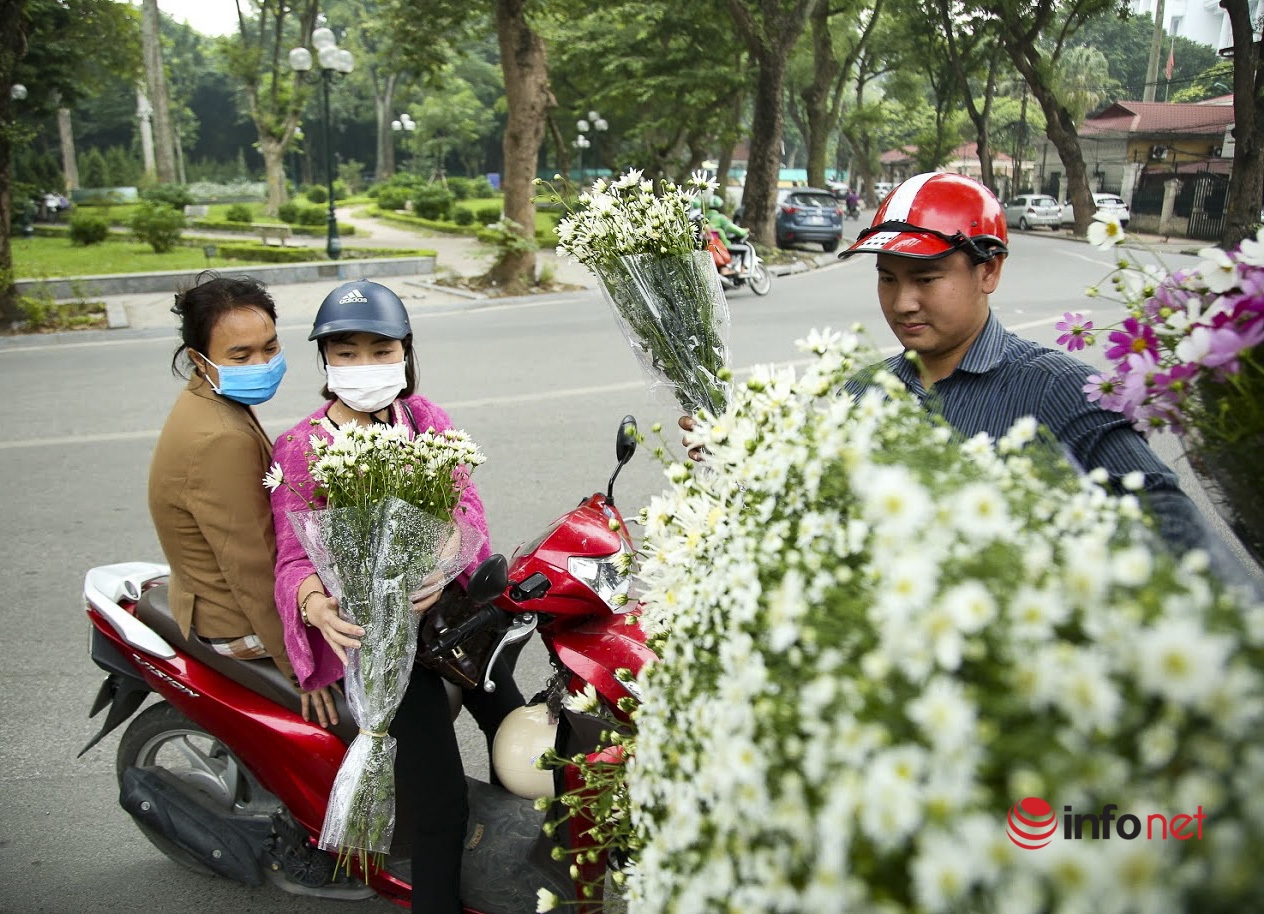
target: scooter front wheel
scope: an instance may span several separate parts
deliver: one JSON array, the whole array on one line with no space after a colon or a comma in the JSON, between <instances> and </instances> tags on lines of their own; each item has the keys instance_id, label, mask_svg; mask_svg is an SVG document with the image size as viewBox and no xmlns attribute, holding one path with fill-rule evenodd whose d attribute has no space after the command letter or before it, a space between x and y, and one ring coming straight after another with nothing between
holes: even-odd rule
<instances>
[{"instance_id":1,"label":"scooter front wheel","mask_svg":"<svg viewBox=\"0 0 1264 914\"><path fill-rule=\"evenodd\" d=\"M122 790L124 772L129 768L162 768L177 779L186 789L223 813L256 816L263 810L275 805L275 799L268 803L265 798L270 796L222 743L167 702L161 702L146 709L133 720L121 739L116 760L116 773ZM137 821L137 826L149 841L169 859L199 874L215 875L214 871L156 830Z\"/></svg>"},{"instance_id":2,"label":"scooter front wheel","mask_svg":"<svg viewBox=\"0 0 1264 914\"><path fill-rule=\"evenodd\" d=\"M761 263L755 265L747 282L753 293L759 296L763 296L768 294L771 288L772 282L772 275Z\"/></svg>"}]
</instances>

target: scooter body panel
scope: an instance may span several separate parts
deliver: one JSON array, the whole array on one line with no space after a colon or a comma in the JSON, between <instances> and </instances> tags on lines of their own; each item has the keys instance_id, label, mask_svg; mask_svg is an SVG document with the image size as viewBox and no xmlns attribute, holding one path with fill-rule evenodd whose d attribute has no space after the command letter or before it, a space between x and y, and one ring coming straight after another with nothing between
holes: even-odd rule
<instances>
[{"instance_id":1,"label":"scooter body panel","mask_svg":"<svg viewBox=\"0 0 1264 914\"><path fill-rule=\"evenodd\" d=\"M559 661L580 680L592 683L600 695L613 706L620 699L631 694L617 678L616 671L627 668L635 676L646 663L656 658L654 654L646 645L644 633L636 622L637 616L630 614L594 619L572 628L550 633L547 637Z\"/></svg>"}]
</instances>

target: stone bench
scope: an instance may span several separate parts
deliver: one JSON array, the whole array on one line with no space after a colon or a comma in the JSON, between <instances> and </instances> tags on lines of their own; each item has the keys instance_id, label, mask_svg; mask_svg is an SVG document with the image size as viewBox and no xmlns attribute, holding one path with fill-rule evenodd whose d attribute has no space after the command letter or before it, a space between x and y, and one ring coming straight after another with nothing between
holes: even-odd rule
<instances>
[{"instance_id":1,"label":"stone bench","mask_svg":"<svg viewBox=\"0 0 1264 914\"><path fill-rule=\"evenodd\" d=\"M184 215L190 218L203 219L207 217L210 209L209 205L186 205L183 209Z\"/></svg>"},{"instance_id":2,"label":"stone bench","mask_svg":"<svg viewBox=\"0 0 1264 914\"><path fill-rule=\"evenodd\" d=\"M276 239L280 242L281 246L285 246L285 241L292 236L291 228L286 225L257 225L256 230L260 237L262 242L266 245L270 239Z\"/></svg>"}]
</instances>

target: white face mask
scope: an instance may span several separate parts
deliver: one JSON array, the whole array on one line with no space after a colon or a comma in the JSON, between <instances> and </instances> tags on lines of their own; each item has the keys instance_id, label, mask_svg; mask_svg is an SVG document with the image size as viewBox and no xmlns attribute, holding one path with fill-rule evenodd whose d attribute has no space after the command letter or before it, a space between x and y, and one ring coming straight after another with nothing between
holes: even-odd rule
<instances>
[{"instance_id":1,"label":"white face mask","mask_svg":"<svg viewBox=\"0 0 1264 914\"><path fill-rule=\"evenodd\" d=\"M370 413L376 412L393 402L406 384L405 361L395 363L346 366L326 365L327 385L330 391L349 407L359 412Z\"/></svg>"}]
</instances>

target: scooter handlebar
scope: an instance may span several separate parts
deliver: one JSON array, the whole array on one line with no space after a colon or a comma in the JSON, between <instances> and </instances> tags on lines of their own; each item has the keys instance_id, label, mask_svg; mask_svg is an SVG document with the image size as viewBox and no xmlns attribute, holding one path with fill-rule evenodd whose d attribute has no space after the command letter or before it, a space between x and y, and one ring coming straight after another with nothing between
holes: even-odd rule
<instances>
[{"instance_id":1,"label":"scooter handlebar","mask_svg":"<svg viewBox=\"0 0 1264 914\"><path fill-rule=\"evenodd\" d=\"M430 649L432 656L440 656L447 653L490 625L498 621L508 621L511 614L489 603L478 610L460 625L446 631L435 640Z\"/></svg>"}]
</instances>

